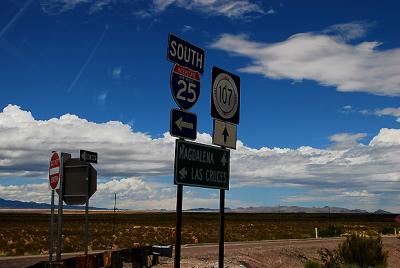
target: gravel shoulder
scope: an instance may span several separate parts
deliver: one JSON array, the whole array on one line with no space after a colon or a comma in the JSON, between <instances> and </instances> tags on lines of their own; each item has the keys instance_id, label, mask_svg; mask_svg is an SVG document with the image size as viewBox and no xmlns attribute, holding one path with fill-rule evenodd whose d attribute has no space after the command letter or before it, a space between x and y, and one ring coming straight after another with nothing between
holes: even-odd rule
<instances>
[{"instance_id":1,"label":"gravel shoulder","mask_svg":"<svg viewBox=\"0 0 400 268\"><path fill-rule=\"evenodd\" d=\"M247 243L230 243L225 245L225 267L234 268L258 268L262 267L275 268L281 268L285 267L296 268L303 268L306 260L319 260L318 250L321 248L335 249L343 239L334 238L336 239L323 239L264 241ZM218 267L218 245L206 245L202 246L182 246L181 268L206 268ZM400 267L400 240L393 237L383 237L384 249L389 252L388 267L396 268ZM159 268L173 267L173 259L163 259L162 264L157 266Z\"/></svg>"}]
</instances>

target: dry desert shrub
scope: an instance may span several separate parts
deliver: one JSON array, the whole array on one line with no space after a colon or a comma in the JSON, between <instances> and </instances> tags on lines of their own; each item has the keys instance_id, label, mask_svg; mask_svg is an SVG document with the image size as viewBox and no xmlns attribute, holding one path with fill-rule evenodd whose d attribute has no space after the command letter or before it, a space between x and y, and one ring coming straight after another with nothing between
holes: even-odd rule
<instances>
[{"instance_id":1,"label":"dry desert shrub","mask_svg":"<svg viewBox=\"0 0 400 268\"><path fill-rule=\"evenodd\" d=\"M387 252L383 252L383 244L380 236L368 236L364 234L353 233L349 236L339 245L337 249L331 250L326 249L326 248L319 250L319 252L322 264L310 261L306 263L305 267L310 268L383 268L387 266Z\"/></svg>"}]
</instances>

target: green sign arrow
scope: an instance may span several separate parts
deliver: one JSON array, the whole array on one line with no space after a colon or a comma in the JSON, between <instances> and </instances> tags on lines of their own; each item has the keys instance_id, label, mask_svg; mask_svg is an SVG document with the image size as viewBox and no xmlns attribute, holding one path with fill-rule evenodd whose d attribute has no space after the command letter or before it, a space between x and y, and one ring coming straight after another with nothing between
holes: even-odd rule
<instances>
[{"instance_id":1,"label":"green sign arrow","mask_svg":"<svg viewBox=\"0 0 400 268\"><path fill-rule=\"evenodd\" d=\"M175 155L175 163L174 176L175 184L210 188L229 189L230 152L229 150L207 145L180 140L176 140Z\"/></svg>"}]
</instances>

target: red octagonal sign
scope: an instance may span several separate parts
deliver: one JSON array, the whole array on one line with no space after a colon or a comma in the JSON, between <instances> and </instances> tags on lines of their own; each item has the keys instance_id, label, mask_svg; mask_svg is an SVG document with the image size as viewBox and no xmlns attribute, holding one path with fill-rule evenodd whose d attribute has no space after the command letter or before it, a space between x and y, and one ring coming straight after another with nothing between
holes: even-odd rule
<instances>
[{"instance_id":1,"label":"red octagonal sign","mask_svg":"<svg viewBox=\"0 0 400 268\"><path fill-rule=\"evenodd\" d=\"M59 189L60 173L60 158L58 153L57 152L53 152L50 160L49 171L49 179L50 187L53 189Z\"/></svg>"}]
</instances>

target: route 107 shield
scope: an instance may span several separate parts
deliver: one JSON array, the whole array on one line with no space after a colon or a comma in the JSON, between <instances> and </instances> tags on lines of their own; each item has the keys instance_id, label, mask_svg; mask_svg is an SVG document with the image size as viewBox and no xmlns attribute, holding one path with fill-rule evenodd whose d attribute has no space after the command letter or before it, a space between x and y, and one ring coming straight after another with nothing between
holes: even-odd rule
<instances>
[{"instance_id":1,"label":"route 107 shield","mask_svg":"<svg viewBox=\"0 0 400 268\"><path fill-rule=\"evenodd\" d=\"M200 94L200 74L197 72L190 69L177 64L175 64L171 73L170 82L171 92L173 96L175 101L180 108L187 110L194 106L198 99Z\"/></svg>"},{"instance_id":2,"label":"route 107 shield","mask_svg":"<svg viewBox=\"0 0 400 268\"><path fill-rule=\"evenodd\" d=\"M239 124L240 102L240 77L236 75L221 69L217 67L213 66L212 71L212 83L211 106L211 116L218 119L235 124Z\"/></svg>"}]
</instances>

